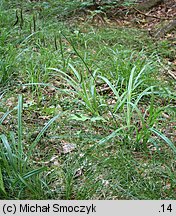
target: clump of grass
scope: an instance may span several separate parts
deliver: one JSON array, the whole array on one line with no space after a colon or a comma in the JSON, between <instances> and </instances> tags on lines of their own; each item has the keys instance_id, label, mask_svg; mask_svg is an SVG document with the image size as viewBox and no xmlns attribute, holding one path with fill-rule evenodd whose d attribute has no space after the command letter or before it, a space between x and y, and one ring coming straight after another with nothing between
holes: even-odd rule
<instances>
[{"instance_id":1,"label":"clump of grass","mask_svg":"<svg viewBox=\"0 0 176 216\"><path fill-rule=\"evenodd\" d=\"M23 111L22 105L23 105L22 101L22 97L23 96L19 95L18 102L18 106L16 107L18 114L18 122L17 139L14 132L10 131L6 134L1 134L0 137L1 141L0 146L1 151L0 152L0 159L1 157L0 166L0 186L1 186L0 190L4 198L8 197L7 193L11 193L18 197L25 193L26 190L29 190L31 194L31 197L40 199L41 194L43 194L42 189L42 180L40 179L40 175L47 167L34 168L36 167L30 162L31 156L42 136L48 128L59 116L58 115L51 119L43 128L39 133L36 138L31 144L27 150L23 143L24 141L23 135L22 116L22 109ZM7 113L2 117L1 124L5 118L9 113ZM37 185L32 185L34 181ZM39 187L41 190L40 192Z\"/></svg>"}]
</instances>

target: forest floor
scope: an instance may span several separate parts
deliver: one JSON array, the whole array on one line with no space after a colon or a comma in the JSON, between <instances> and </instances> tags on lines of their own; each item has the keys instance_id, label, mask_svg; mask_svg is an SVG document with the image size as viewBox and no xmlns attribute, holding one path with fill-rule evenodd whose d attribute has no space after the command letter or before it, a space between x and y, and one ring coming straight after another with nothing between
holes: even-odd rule
<instances>
[{"instance_id":1,"label":"forest floor","mask_svg":"<svg viewBox=\"0 0 176 216\"><path fill-rule=\"evenodd\" d=\"M0 199L7 199L170 199L176 199L176 74L176 48L175 31L169 33L160 38L156 38L152 36L153 29L162 25L160 20L150 16L171 17L175 12L169 0L166 8L162 5L151 10L147 16L139 13L126 16L126 20L117 18L110 19L107 15L102 17L98 11L91 11L87 14L76 14L81 3L77 1L22 1L9 1L2 0L0 4L0 51L1 55L0 64Z\"/></svg>"}]
</instances>

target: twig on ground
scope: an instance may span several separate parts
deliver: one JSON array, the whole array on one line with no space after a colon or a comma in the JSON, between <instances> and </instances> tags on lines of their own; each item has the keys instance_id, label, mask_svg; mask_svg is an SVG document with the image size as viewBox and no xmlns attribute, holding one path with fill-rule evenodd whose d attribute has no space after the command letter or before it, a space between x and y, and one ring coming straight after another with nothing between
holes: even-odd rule
<instances>
[{"instance_id":1,"label":"twig on ground","mask_svg":"<svg viewBox=\"0 0 176 216\"><path fill-rule=\"evenodd\" d=\"M134 10L143 15L147 17L149 17L161 20L172 20L175 18L168 18L170 17L164 18L166 17L160 17L148 14L145 13L139 10L134 7L133 8Z\"/></svg>"}]
</instances>

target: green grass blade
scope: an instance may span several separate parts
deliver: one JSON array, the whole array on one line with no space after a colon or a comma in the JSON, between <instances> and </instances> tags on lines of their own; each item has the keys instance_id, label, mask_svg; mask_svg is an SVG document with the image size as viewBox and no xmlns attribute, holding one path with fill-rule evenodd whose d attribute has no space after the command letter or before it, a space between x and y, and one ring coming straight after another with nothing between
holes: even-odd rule
<instances>
[{"instance_id":1,"label":"green grass blade","mask_svg":"<svg viewBox=\"0 0 176 216\"><path fill-rule=\"evenodd\" d=\"M9 160L9 164L14 168L15 168L14 160L12 151L7 139L7 138L3 133L0 137L2 141L7 152L7 156Z\"/></svg>"},{"instance_id":2,"label":"green grass blade","mask_svg":"<svg viewBox=\"0 0 176 216\"><path fill-rule=\"evenodd\" d=\"M130 106L131 108L130 101L131 103L131 98L133 87L133 80L134 74L136 67L132 67L134 68L131 70L131 72L128 85L127 94L127 124L128 128L130 127L131 119L131 110Z\"/></svg>"},{"instance_id":3,"label":"green grass blade","mask_svg":"<svg viewBox=\"0 0 176 216\"><path fill-rule=\"evenodd\" d=\"M70 76L64 72L56 68L49 68L47 69L55 71L59 73L60 76L61 74L61 78L68 82L74 89L77 89L78 87L77 88L78 84L71 76Z\"/></svg>"},{"instance_id":4,"label":"green grass blade","mask_svg":"<svg viewBox=\"0 0 176 216\"><path fill-rule=\"evenodd\" d=\"M22 171L22 166L21 162L23 157L23 152L22 137L22 112L23 106L22 108L23 104L22 99L22 95L19 95L18 100L18 150L19 160L20 158L19 163L19 169L21 173Z\"/></svg>"},{"instance_id":5,"label":"green grass blade","mask_svg":"<svg viewBox=\"0 0 176 216\"><path fill-rule=\"evenodd\" d=\"M27 156L28 160L31 155L33 150L36 146L40 140L43 135L50 126L55 120L61 116L61 114L59 114L53 117L53 118L48 121L48 122L42 129L34 141L30 147L28 152Z\"/></svg>"},{"instance_id":6,"label":"green grass blade","mask_svg":"<svg viewBox=\"0 0 176 216\"><path fill-rule=\"evenodd\" d=\"M123 93L120 97L120 98L117 102L114 107L114 111L115 113L125 104L127 96L127 91L123 92Z\"/></svg>"},{"instance_id":7,"label":"green grass blade","mask_svg":"<svg viewBox=\"0 0 176 216\"><path fill-rule=\"evenodd\" d=\"M127 128L127 126L123 126L125 127L121 127L116 130L109 135L102 139L98 142L99 145L103 144L107 142L113 138L115 138L118 134L118 133Z\"/></svg>"},{"instance_id":8,"label":"green grass blade","mask_svg":"<svg viewBox=\"0 0 176 216\"><path fill-rule=\"evenodd\" d=\"M2 124L6 117L16 109L17 109L16 106L15 108L5 113L0 119L0 126Z\"/></svg>"},{"instance_id":9,"label":"green grass blade","mask_svg":"<svg viewBox=\"0 0 176 216\"><path fill-rule=\"evenodd\" d=\"M135 106L137 106L142 97L147 96L145 95L150 95L154 92L150 91L151 90L153 86L150 86L147 88L137 96L137 99L135 101Z\"/></svg>"},{"instance_id":10,"label":"green grass blade","mask_svg":"<svg viewBox=\"0 0 176 216\"><path fill-rule=\"evenodd\" d=\"M25 180L36 175L37 175L46 170L46 167L40 167L42 168L35 169L26 173L27 174L23 174L22 177L21 175L19 179L14 182L14 185L18 183L20 179L21 181L21 179Z\"/></svg>"},{"instance_id":11,"label":"green grass blade","mask_svg":"<svg viewBox=\"0 0 176 216\"><path fill-rule=\"evenodd\" d=\"M0 191L4 194L6 195L6 191L5 190L3 178L2 173L1 166L0 169Z\"/></svg>"},{"instance_id":12,"label":"green grass blade","mask_svg":"<svg viewBox=\"0 0 176 216\"><path fill-rule=\"evenodd\" d=\"M35 169L31 171L30 171L21 177L23 177L23 179L27 179L35 175L37 175L47 169L45 168L47 167L40 167L42 168Z\"/></svg>"},{"instance_id":13,"label":"green grass blade","mask_svg":"<svg viewBox=\"0 0 176 216\"><path fill-rule=\"evenodd\" d=\"M20 180L29 190L35 194L36 194L36 190L32 188L30 184L26 181L25 180L21 175L17 174L17 176L19 180L15 182L15 183L19 181Z\"/></svg>"},{"instance_id":14,"label":"green grass blade","mask_svg":"<svg viewBox=\"0 0 176 216\"><path fill-rule=\"evenodd\" d=\"M141 70L137 76L134 81L134 84L133 85L135 90L143 81L144 80L140 80L142 74L145 70L146 68L146 64Z\"/></svg>"},{"instance_id":15,"label":"green grass blade","mask_svg":"<svg viewBox=\"0 0 176 216\"><path fill-rule=\"evenodd\" d=\"M117 98L119 101L120 97L119 94L115 87L113 85L106 77L102 76L98 76L98 78L100 78L110 87L114 94Z\"/></svg>"},{"instance_id":16,"label":"green grass blade","mask_svg":"<svg viewBox=\"0 0 176 216\"><path fill-rule=\"evenodd\" d=\"M63 46L61 34L59 34L59 42L61 54L63 65L63 69L65 70L66 65L66 61L64 55Z\"/></svg>"},{"instance_id":17,"label":"green grass blade","mask_svg":"<svg viewBox=\"0 0 176 216\"><path fill-rule=\"evenodd\" d=\"M82 82L82 78L81 74L79 74L77 70L73 67L73 65L69 63L70 64L68 64L70 68L71 68L74 73L74 74L80 84L81 80Z\"/></svg>"},{"instance_id":18,"label":"green grass blade","mask_svg":"<svg viewBox=\"0 0 176 216\"><path fill-rule=\"evenodd\" d=\"M158 130L154 128L150 128L149 130L153 132L159 137L166 142L168 146L172 149L175 154L176 154L176 147L172 141L159 131Z\"/></svg>"}]
</instances>

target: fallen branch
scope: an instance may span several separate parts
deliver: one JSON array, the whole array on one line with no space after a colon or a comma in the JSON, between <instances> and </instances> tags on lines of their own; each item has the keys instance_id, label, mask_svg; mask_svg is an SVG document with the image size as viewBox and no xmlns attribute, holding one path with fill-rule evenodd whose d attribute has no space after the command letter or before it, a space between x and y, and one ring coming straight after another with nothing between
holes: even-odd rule
<instances>
[{"instance_id":1,"label":"fallen branch","mask_svg":"<svg viewBox=\"0 0 176 216\"><path fill-rule=\"evenodd\" d=\"M145 13L133 7L134 10L143 15L147 17L149 17L161 20L173 20L173 18L168 18L160 17L148 14Z\"/></svg>"}]
</instances>

